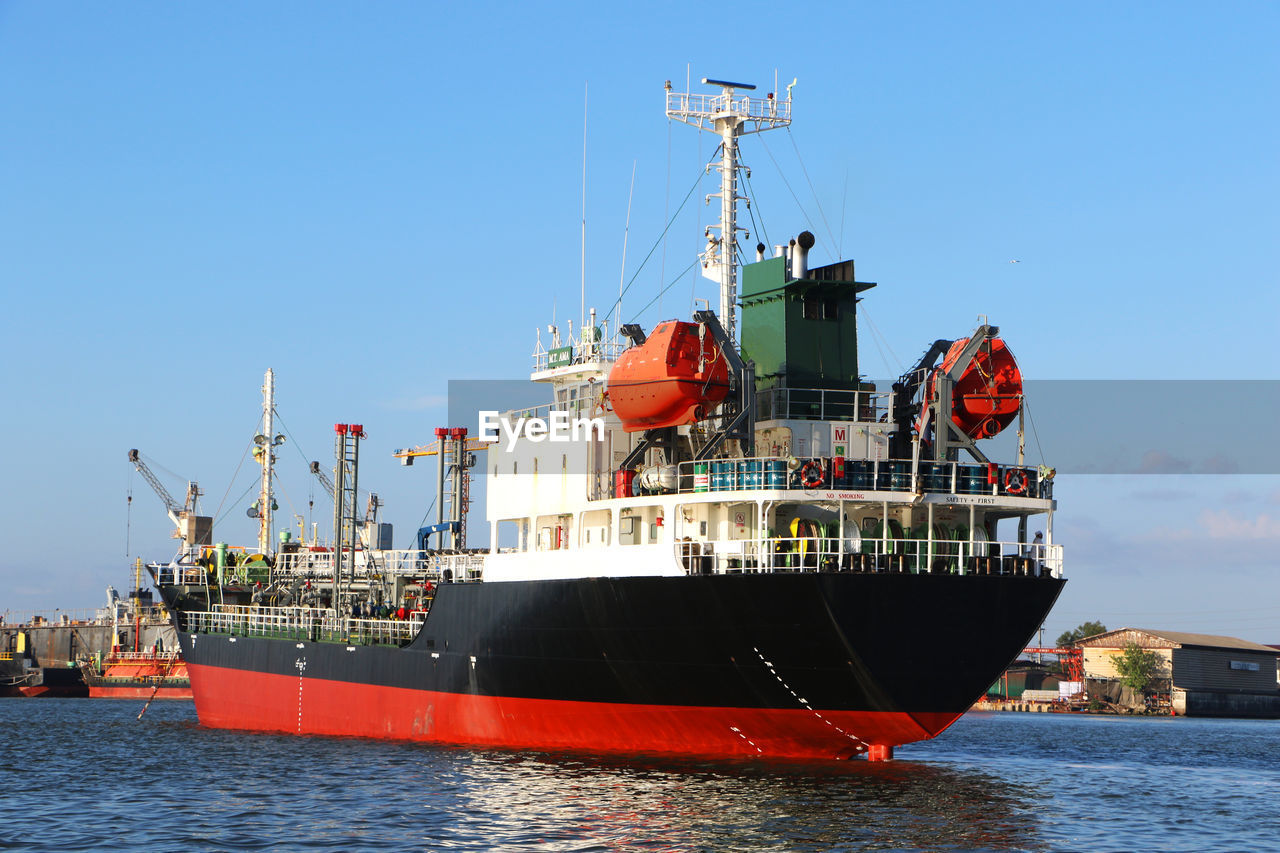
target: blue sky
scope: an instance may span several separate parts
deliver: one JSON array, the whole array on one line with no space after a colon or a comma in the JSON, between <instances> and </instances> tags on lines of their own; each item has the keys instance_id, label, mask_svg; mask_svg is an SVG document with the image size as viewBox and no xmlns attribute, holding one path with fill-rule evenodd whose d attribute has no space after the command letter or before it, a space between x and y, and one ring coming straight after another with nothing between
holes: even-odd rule
<instances>
[{"instance_id":1,"label":"blue sky","mask_svg":"<svg viewBox=\"0 0 1280 853\"><path fill-rule=\"evenodd\" d=\"M203 487L221 539L248 541L247 465L234 476L257 420L262 372L276 369L280 412L293 440L282 455L285 511L326 521L331 509L305 473L305 461L332 459L334 422L366 424L361 480L385 498L398 543L406 543L432 500L429 468L400 468L390 451L427 440L444 417L447 380L518 377L527 372L537 326L579 314L584 99L587 110L587 301L607 310L699 173L712 141L662 116L662 81L711 76L757 83L763 92L796 79L793 128L744 142L758 218L773 243L809 227L819 238L814 263L854 257L860 278L880 283L863 302L863 372L893 376L936 338L963 336L983 313L1000 326L1029 379L1273 379L1277 308L1279 11L1274 4L842 4L734 4L725 39L714 38L722 13L674 4L0 3L0 274L4 297L3 437L7 451L0 564L0 610L94 606L108 583L124 586L131 557L167 557L172 545L160 503L124 458L129 447ZM1051 636L1086 619L1280 641L1280 477L1063 475L1058 529L1073 580L1047 626ZM645 323L687 314L693 298L715 299L712 283L686 277L642 317L633 314L691 261L711 213L691 201L626 296L627 318ZM1189 399L1186 428L1215 443L1270 443L1275 427L1244 412L1197 412ZM1128 413L1113 425L1117 435L1143 434L1142 416ZM625 273L621 253L633 165L636 176Z\"/></svg>"}]
</instances>

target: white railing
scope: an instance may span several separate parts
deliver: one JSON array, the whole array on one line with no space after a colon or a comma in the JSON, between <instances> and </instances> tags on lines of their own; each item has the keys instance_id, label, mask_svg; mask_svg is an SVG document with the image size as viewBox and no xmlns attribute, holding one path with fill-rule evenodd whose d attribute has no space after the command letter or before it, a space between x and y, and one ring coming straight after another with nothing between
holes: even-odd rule
<instances>
[{"instance_id":1,"label":"white railing","mask_svg":"<svg viewBox=\"0 0 1280 853\"><path fill-rule=\"evenodd\" d=\"M847 422L878 423L883 416L887 422L892 421L891 396L888 392L789 388L773 388L756 392L757 421L780 420L817 420Z\"/></svg>"},{"instance_id":2,"label":"white railing","mask_svg":"<svg viewBox=\"0 0 1280 853\"><path fill-rule=\"evenodd\" d=\"M430 554L425 559L425 568L427 575L441 581L479 581L483 579L483 574L485 555L476 553L458 553L456 554Z\"/></svg>"},{"instance_id":3,"label":"white railing","mask_svg":"<svg viewBox=\"0 0 1280 853\"><path fill-rule=\"evenodd\" d=\"M537 373L578 364L615 361L627 345L615 337L610 339L607 321L603 321L598 330L592 329L585 343L580 335L569 334L561 341L549 348L544 347L541 341L540 333L533 355L534 363L533 372Z\"/></svg>"},{"instance_id":4,"label":"white railing","mask_svg":"<svg viewBox=\"0 0 1280 853\"><path fill-rule=\"evenodd\" d=\"M1063 546L1026 544L1014 542L983 542L963 540L903 539L848 539L813 537L773 537L765 539L715 540L678 542L675 546L676 558L689 574L713 574L745 572L814 571L842 571L1063 577Z\"/></svg>"},{"instance_id":5,"label":"white railing","mask_svg":"<svg viewBox=\"0 0 1280 853\"><path fill-rule=\"evenodd\" d=\"M395 550L371 550L359 548L353 552L343 550L343 573L353 573L358 576L387 573L398 574L416 571L422 552L415 549ZM331 549L319 550L304 550L276 555L275 574L305 574L309 573L332 574L335 556ZM241 567L236 567L227 571L235 571Z\"/></svg>"},{"instance_id":6,"label":"white railing","mask_svg":"<svg viewBox=\"0 0 1280 853\"><path fill-rule=\"evenodd\" d=\"M1004 497L1052 498L1052 479L1045 477L1034 467L922 461L914 465L910 460L863 460L841 459L838 474L832 457L793 459L776 456L679 463L675 493L769 490L840 491L872 492L876 491Z\"/></svg>"},{"instance_id":7,"label":"white railing","mask_svg":"<svg viewBox=\"0 0 1280 853\"><path fill-rule=\"evenodd\" d=\"M432 580L451 579L457 581L480 580L483 574L483 554L471 553L439 554L413 549L373 551L356 550L354 570L349 552L343 555L343 577L365 578L373 575L392 576L423 576ZM260 581L264 584L296 577L321 578L332 577L334 562L332 551L303 551L277 555L275 565L271 567L237 565L224 567L223 580L243 582ZM204 585L217 581L217 570L190 563L176 564L153 564L158 584L162 586L183 585Z\"/></svg>"},{"instance_id":8,"label":"white railing","mask_svg":"<svg viewBox=\"0 0 1280 853\"><path fill-rule=\"evenodd\" d=\"M730 98L724 94L666 92L666 113L681 113L690 118L710 117L727 112L753 119L789 121L791 116L791 102L789 96L785 101L774 97L762 98L743 95Z\"/></svg>"},{"instance_id":9,"label":"white railing","mask_svg":"<svg viewBox=\"0 0 1280 853\"><path fill-rule=\"evenodd\" d=\"M419 630L426 615L424 611L414 611L408 619L375 619L335 616L332 610L302 607L270 608L220 605L209 611L186 611L181 614L183 632L228 634L234 636L339 641L355 644L402 644L412 640Z\"/></svg>"},{"instance_id":10,"label":"white railing","mask_svg":"<svg viewBox=\"0 0 1280 853\"><path fill-rule=\"evenodd\" d=\"M203 586L208 584L209 577L206 568L197 564L183 563L179 564L155 564L156 580L158 585L163 586L187 585L196 586Z\"/></svg>"}]
</instances>

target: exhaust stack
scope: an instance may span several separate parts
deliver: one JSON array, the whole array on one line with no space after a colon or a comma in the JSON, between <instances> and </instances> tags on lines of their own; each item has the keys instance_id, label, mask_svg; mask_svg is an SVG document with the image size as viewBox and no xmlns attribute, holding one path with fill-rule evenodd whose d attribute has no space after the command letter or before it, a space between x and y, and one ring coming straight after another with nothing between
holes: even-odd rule
<instances>
[{"instance_id":1,"label":"exhaust stack","mask_svg":"<svg viewBox=\"0 0 1280 853\"><path fill-rule=\"evenodd\" d=\"M816 240L813 234L807 230L801 232L797 239L793 241L792 266L792 279L806 279L808 272L808 252L815 244Z\"/></svg>"}]
</instances>

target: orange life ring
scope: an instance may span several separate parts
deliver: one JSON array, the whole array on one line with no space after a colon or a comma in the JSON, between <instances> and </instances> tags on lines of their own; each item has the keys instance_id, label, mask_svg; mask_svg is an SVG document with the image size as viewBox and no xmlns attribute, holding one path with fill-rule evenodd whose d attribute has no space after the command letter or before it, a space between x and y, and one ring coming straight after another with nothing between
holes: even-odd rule
<instances>
[{"instance_id":1,"label":"orange life ring","mask_svg":"<svg viewBox=\"0 0 1280 853\"><path fill-rule=\"evenodd\" d=\"M824 477L824 472L821 463L815 460L811 460L803 465L800 471L801 480L805 488L809 489L813 489L822 485Z\"/></svg>"},{"instance_id":2,"label":"orange life ring","mask_svg":"<svg viewBox=\"0 0 1280 853\"><path fill-rule=\"evenodd\" d=\"M1027 472L1023 469L1015 468L1011 468L1006 470L1003 482L1007 493L1013 495L1021 495L1027 490L1028 480Z\"/></svg>"}]
</instances>

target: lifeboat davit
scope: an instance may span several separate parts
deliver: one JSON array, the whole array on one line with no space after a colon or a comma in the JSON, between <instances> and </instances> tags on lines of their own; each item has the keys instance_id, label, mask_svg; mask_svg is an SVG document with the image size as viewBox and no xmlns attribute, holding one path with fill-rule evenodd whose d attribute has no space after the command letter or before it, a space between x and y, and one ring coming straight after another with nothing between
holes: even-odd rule
<instances>
[{"instance_id":1,"label":"lifeboat davit","mask_svg":"<svg viewBox=\"0 0 1280 853\"><path fill-rule=\"evenodd\" d=\"M1017 416L1022 397L1022 377L1013 355L1001 338L989 338L980 347L965 371L954 385L952 396L952 420L965 434L974 439L992 438L1008 426ZM970 339L964 338L957 341L951 346L938 370L949 371L958 361ZM931 386L931 396L936 393L936 371Z\"/></svg>"},{"instance_id":2,"label":"lifeboat davit","mask_svg":"<svg viewBox=\"0 0 1280 853\"><path fill-rule=\"evenodd\" d=\"M611 370L608 379L608 397L613 410L621 420L626 431L631 432L690 424L707 417L715 406L725 398L729 388L729 367L727 359L711 334L696 322L668 321L658 325L644 343L624 351Z\"/></svg>"}]
</instances>

